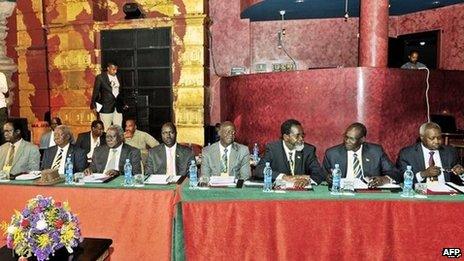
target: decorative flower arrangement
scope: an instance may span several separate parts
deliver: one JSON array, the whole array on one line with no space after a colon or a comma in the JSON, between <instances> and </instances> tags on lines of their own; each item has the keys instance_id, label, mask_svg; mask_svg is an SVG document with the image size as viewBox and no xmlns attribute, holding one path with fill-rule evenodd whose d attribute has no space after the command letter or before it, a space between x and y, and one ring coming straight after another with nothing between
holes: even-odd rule
<instances>
[{"instance_id":1,"label":"decorative flower arrangement","mask_svg":"<svg viewBox=\"0 0 464 261\"><path fill-rule=\"evenodd\" d=\"M73 252L72 247L76 247L82 240L77 217L71 213L68 202L56 202L50 197L44 197L39 195L34 198L29 200L26 206L22 212L15 210L15 214L12 216L10 224L4 222L0 225L7 237L7 247L15 250L16 254L22 257L30 257L33 255L40 261L46 260L60 248L65 247L69 253Z\"/></svg>"}]
</instances>

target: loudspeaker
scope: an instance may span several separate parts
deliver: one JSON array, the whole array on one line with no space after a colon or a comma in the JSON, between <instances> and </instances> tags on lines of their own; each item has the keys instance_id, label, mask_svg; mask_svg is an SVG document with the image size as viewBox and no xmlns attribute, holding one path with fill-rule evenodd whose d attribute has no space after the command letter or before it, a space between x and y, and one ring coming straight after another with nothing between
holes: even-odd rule
<instances>
[{"instance_id":1,"label":"loudspeaker","mask_svg":"<svg viewBox=\"0 0 464 261\"><path fill-rule=\"evenodd\" d=\"M125 19L133 19L142 18L144 17L137 3L125 3L123 7L123 12L126 14Z\"/></svg>"}]
</instances>

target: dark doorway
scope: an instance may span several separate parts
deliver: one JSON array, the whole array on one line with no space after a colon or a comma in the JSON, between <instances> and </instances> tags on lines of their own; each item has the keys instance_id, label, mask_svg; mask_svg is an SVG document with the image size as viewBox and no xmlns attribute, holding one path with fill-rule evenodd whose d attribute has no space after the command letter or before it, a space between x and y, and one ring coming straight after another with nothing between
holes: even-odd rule
<instances>
[{"instance_id":1,"label":"dark doorway","mask_svg":"<svg viewBox=\"0 0 464 261\"><path fill-rule=\"evenodd\" d=\"M438 69L439 53L438 54L439 47L440 31L436 31L431 31L398 36L398 38L389 38L388 62L388 66L394 68L398 68L405 63L408 62L408 55L413 50L417 50L419 53L419 62L423 63L430 69Z\"/></svg>"},{"instance_id":2,"label":"dark doorway","mask_svg":"<svg viewBox=\"0 0 464 261\"><path fill-rule=\"evenodd\" d=\"M107 62L114 62L119 66L118 74L121 78L124 96L129 108L124 114L124 119L133 118L137 119L137 125L138 129L148 132L160 141L160 128L163 123L172 120L171 45L171 28L157 28L155 29L144 29L110 30L101 32L102 66L103 68Z\"/></svg>"}]
</instances>

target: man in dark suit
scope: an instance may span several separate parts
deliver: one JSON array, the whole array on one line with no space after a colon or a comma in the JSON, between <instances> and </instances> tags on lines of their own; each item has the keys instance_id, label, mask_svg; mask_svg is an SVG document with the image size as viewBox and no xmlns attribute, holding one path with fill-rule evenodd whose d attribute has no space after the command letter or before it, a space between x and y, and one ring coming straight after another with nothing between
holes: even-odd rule
<instances>
[{"instance_id":1,"label":"man in dark suit","mask_svg":"<svg viewBox=\"0 0 464 261\"><path fill-rule=\"evenodd\" d=\"M96 147L89 167L83 172L87 175L94 173L103 173L109 176L116 176L124 173L124 166L128 158L132 166L132 173L133 175L142 173L141 168L141 157L140 150L124 143L124 132L121 126L117 125L113 125L108 128L106 135L106 144Z\"/></svg>"},{"instance_id":2,"label":"man in dark suit","mask_svg":"<svg viewBox=\"0 0 464 261\"><path fill-rule=\"evenodd\" d=\"M82 133L79 134L77 140L75 144L76 147L79 147L84 150L86 154L88 159L91 159L94 151L95 147L106 144L106 135L103 131L104 127L103 122L99 120L94 120L91 124L91 131Z\"/></svg>"},{"instance_id":3,"label":"man in dark suit","mask_svg":"<svg viewBox=\"0 0 464 261\"><path fill-rule=\"evenodd\" d=\"M161 135L163 143L149 150L146 171L144 171L148 174L186 175L187 174L190 162L195 159L194 154L191 148L178 144L176 141L177 132L174 124L170 122L163 124L161 131Z\"/></svg>"},{"instance_id":4,"label":"man in dark suit","mask_svg":"<svg viewBox=\"0 0 464 261\"><path fill-rule=\"evenodd\" d=\"M332 171L335 167L335 164L339 164L342 174L342 178L358 178L369 181L369 187L376 187L393 181L396 177L395 167L384 151L381 145L365 142L365 138L367 134L367 129L362 123L354 123L348 126L344 134L344 140L342 144L327 149L323 162L323 167L326 174L328 183L332 184Z\"/></svg>"},{"instance_id":5,"label":"man in dark suit","mask_svg":"<svg viewBox=\"0 0 464 261\"><path fill-rule=\"evenodd\" d=\"M263 172L266 162L269 162L273 172L273 180L280 174L285 174L284 180L293 181L296 188L301 188L309 184L310 178L318 184L324 180L324 176L316 155L316 149L314 146L304 142L304 132L301 123L293 119L291 119L284 122L281 126L281 140L280 140L267 144L264 157L260 160L256 168L255 176L259 178L263 178Z\"/></svg>"},{"instance_id":6,"label":"man in dark suit","mask_svg":"<svg viewBox=\"0 0 464 261\"><path fill-rule=\"evenodd\" d=\"M400 152L397 161L397 167L401 173L404 173L408 165L412 166L412 171L415 173L414 182L426 182L427 180L436 181L442 183L450 181L461 185L463 177L464 169L458 162L458 155L456 150L454 147L443 145L440 125L431 122L422 124L419 131L420 133L420 142L404 148ZM400 179L403 180L402 174Z\"/></svg>"},{"instance_id":7,"label":"man in dark suit","mask_svg":"<svg viewBox=\"0 0 464 261\"><path fill-rule=\"evenodd\" d=\"M44 151L42 162L41 169L57 169L59 174L64 174L65 170L65 163L67 158L71 156L71 160L73 163L73 172L82 172L87 166L87 162L85 152L81 148L74 146L71 142L73 139L72 133L68 126L64 125L60 125L55 128L54 140L56 145L49 148Z\"/></svg>"},{"instance_id":8,"label":"man in dark suit","mask_svg":"<svg viewBox=\"0 0 464 261\"><path fill-rule=\"evenodd\" d=\"M95 113L99 112L101 120L103 121L105 130L106 131L111 124L122 126L122 112L128 107L124 105L123 95L120 83L121 83L116 74L118 69L116 65L112 63L107 63L107 71L96 76L90 107ZM97 107L97 102L102 106L99 111Z\"/></svg>"}]
</instances>

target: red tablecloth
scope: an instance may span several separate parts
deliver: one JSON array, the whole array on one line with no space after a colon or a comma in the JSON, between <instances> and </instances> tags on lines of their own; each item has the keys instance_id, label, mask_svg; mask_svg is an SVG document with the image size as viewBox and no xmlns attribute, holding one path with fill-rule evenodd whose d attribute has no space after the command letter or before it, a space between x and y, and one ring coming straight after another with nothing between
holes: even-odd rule
<instances>
[{"instance_id":1,"label":"red tablecloth","mask_svg":"<svg viewBox=\"0 0 464 261\"><path fill-rule=\"evenodd\" d=\"M111 256L111 260L121 261L138 260L160 260L170 260L171 256L173 211L176 200L176 194L174 190L139 190L117 189L82 188L44 187L6 185L0 185L0 192L0 220L9 222L14 209L21 210L25 207L27 200L39 194L46 196L51 196L57 201L69 201L72 212L77 214L81 224L83 237L112 238L114 251ZM5 237L0 237L0 245L5 245Z\"/></svg>"},{"instance_id":2,"label":"red tablecloth","mask_svg":"<svg viewBox=\"0 0 464 261\"><path fill-rule=\"evenodd\" d=\"M292 200L288 201L197 201L183 202L184 234L187 260L439 260L442 256L442 249L446 247L457 247L464 248L464 204L460 202L430 202L402 201L358 200Z\"/></svg>"}]
</instances>

